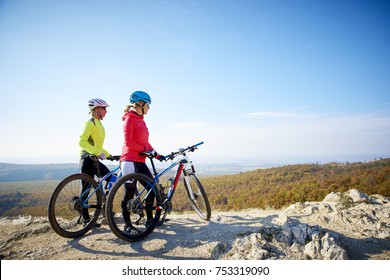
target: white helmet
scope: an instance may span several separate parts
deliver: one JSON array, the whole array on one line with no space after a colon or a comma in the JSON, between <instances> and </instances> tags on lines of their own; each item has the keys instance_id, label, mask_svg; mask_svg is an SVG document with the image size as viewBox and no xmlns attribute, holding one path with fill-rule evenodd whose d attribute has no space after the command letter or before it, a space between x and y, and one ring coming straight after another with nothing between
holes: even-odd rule
<instances>
[{"instance_id":1,"label":"white helmet","mask_svg":"<svg viewBox=\"0 0 390 280\"><path fill-rule=\"evenodd\" d=\"M92 110L96 108L97 107L109 107L109 105L102 99L94 98L96 99L92 99L88 101L88 106L90 110Z\"/></svg>"}]
</instances>

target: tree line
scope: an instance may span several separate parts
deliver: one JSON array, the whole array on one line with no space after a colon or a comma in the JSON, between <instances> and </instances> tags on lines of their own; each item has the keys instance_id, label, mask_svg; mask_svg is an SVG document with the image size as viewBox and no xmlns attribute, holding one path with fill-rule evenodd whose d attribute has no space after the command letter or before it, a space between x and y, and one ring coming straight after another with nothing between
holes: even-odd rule
<instances>
[{"instance_id":1,"label":"tree line","mask_svg":"<svg viewBox=\"0 0 390 280\"><path fill-rule=\"evenodd\" d=\"M351 189L357 189L369 195L379 194L390 198L390 158L366 162L348 163L308 164L287 165L280 167L261 169L233 175L206 177L199 177L209 198L212 209L221 211L240 210L251 208L272 208L279 209L298 202L313 201L322 201L327 194L334 192L344 192ZM33 181L24 182L0 183L0 216L30 215L37 216L47 216L47 204L52 191L59 181ZM192 210L183 185L179 185L173 200L173 210L179 212Z\"/></svg>"},{"instance_id":2,"label":"tree line","mask_svg":"<svg viewBox=\"0 0 390 280\"><path fill-rule=\"evenodd\" d=\"M298 202L313 201L322 201L326 195L332 192L344 192L351 189L357 189L369 195L379 194L390 198L390 159L381 159L369 162L314 164L306 164L288 165L280 167L256 170L239 174L206 178L201 178L202 184L205 188L212 207L216 209L226 211L253 208L270 208L279 209ZM174 205L181 210L190 210L183 191L179 191Z\"/></svg>"}]
</instances>

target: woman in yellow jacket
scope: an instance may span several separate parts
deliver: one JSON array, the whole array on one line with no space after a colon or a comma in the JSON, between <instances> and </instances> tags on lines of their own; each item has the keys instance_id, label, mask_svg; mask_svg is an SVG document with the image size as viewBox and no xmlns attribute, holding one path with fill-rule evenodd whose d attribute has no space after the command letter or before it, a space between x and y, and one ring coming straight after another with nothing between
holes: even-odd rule
<instances>
[{"instance_id":1,"label":"woman in yellow jacket","mask_svg":"<svg viewBox=\"0 0 390 280\"><path fill-rule=\"evenodd\" d=\"M99 161L94 161L90 156L95 156L103 160L110 156L109 152L103 148L105 137L105 130L101 121L105 116L107 112L107 108L109 105L103 100L98 98L89 100L88 105L92 117L85 123L83 131L80 136L79 145L81 148L81 155L80 164L81 172L89 175L93 178L97 173L96 164L99 164L101 176L103 176L110 172L110 171L104 164ZM82 212L85 226L89 222L90 218L87 210ZM84 192L87 187L83 183L82 192ZM106 179L110 181L110 178Z\"/></svg>"}]
</instances>

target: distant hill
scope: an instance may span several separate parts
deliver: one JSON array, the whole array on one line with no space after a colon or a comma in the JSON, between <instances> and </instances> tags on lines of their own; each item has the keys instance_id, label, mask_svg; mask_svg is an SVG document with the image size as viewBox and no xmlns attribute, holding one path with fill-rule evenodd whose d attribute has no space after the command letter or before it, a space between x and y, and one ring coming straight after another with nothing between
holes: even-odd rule
<instances>
[{"instance_id":1,"label":"distant hill","mask_svg":"<svg viewBox=\"0 0 390 280\"><path fill-rule=\"evenodd\" d=\"M78 164L69 163L61 164L20 164L0 163L0 182L34 181L41 180L61 180L70 174L77 173L80 171ZM196 163L196 168L199 175L206 176L213 176L230 174L234 174L250 170L254 170L260 168L259 165L251 164L208 164ZM110 163L106 165L111 169L115 167L116 165Z\"/></svg>"},{"instance_id":2,"label":"distant hill","mask_svg":"<svg viewBox=\"0 0 390 280\"><path fill-rule=\"evenodd\" d=\"M78 164L18 164L0 163L0 182L30 181L41 180L59 180L73 173L79 172L79 168Z\"/></svg>"},{"instance_id":3,"label":"distant hill","mask_svg":"<svg viewBox=\"0 0 390 280\"><path fill-rule=\"evenodd\" d=\"M226 211L243 209L248 208L281 208L297 202L314 201L322 201L328 193L335 192L345 192L351 189L357 189L368 194L379 194L390 198L390 158L367 162L345 163L310 164L299 164L256 170L233 175L219 176L207 178L202 178L202 183L205 187L211 204L216 208Z\"/></svg>"},{"instance_id":4,"label":"distant hill","mask_svg":"<svg viewBox=\"0 0 390 280\"><path fill-rule=\"evenodd\" d=\"M367 162L315 164L300 164L254 170L233 175L205 176L203 172L198 173L213 209L225 211L253 208L281 208L297 202L314 201L322 201L326 195L332 192L345 192L351 189L356 189L369 195L376 194L390 197L390 158ZM42 216L46 215L48 201L51 193L61 179L68 175L79 171L77 164L26 165L0 164L0 215L16 216L22 214L29 214L35 216ZM191 210L185 190L182 185L178 185L173 202L174 211L184 211Z\"/></svg>"}]
</instances>

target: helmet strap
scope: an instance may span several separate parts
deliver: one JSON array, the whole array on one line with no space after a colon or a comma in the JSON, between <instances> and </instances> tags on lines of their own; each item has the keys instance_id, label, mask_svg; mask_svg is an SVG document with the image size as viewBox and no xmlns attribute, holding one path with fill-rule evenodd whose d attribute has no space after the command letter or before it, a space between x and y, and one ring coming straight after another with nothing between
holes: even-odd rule
<instances>
[{"instance_id":1,"label":"helmet strap","mask_svg":"<svg viewBox=\"0 0 390 280\"><path fill-rule=\"evenodd\" d=\"M95 110L96 108L95 109L91 111L93 117L98 119L101 120L102 120L102 116L100 112L99 114L99 112Z\"/></svg>"},{"instance_id":2,"label":"helmet strap","mask_svg":"<svg viewBox=\"0 0 390 280\"><path fill-rule=\"evenodd\" d=\"M145 101L142 105L142 107L140 104L136 103L134 104L142 109L142 116L145 115L144 107L146 103Z\"/></svg>"}]
</instances>

